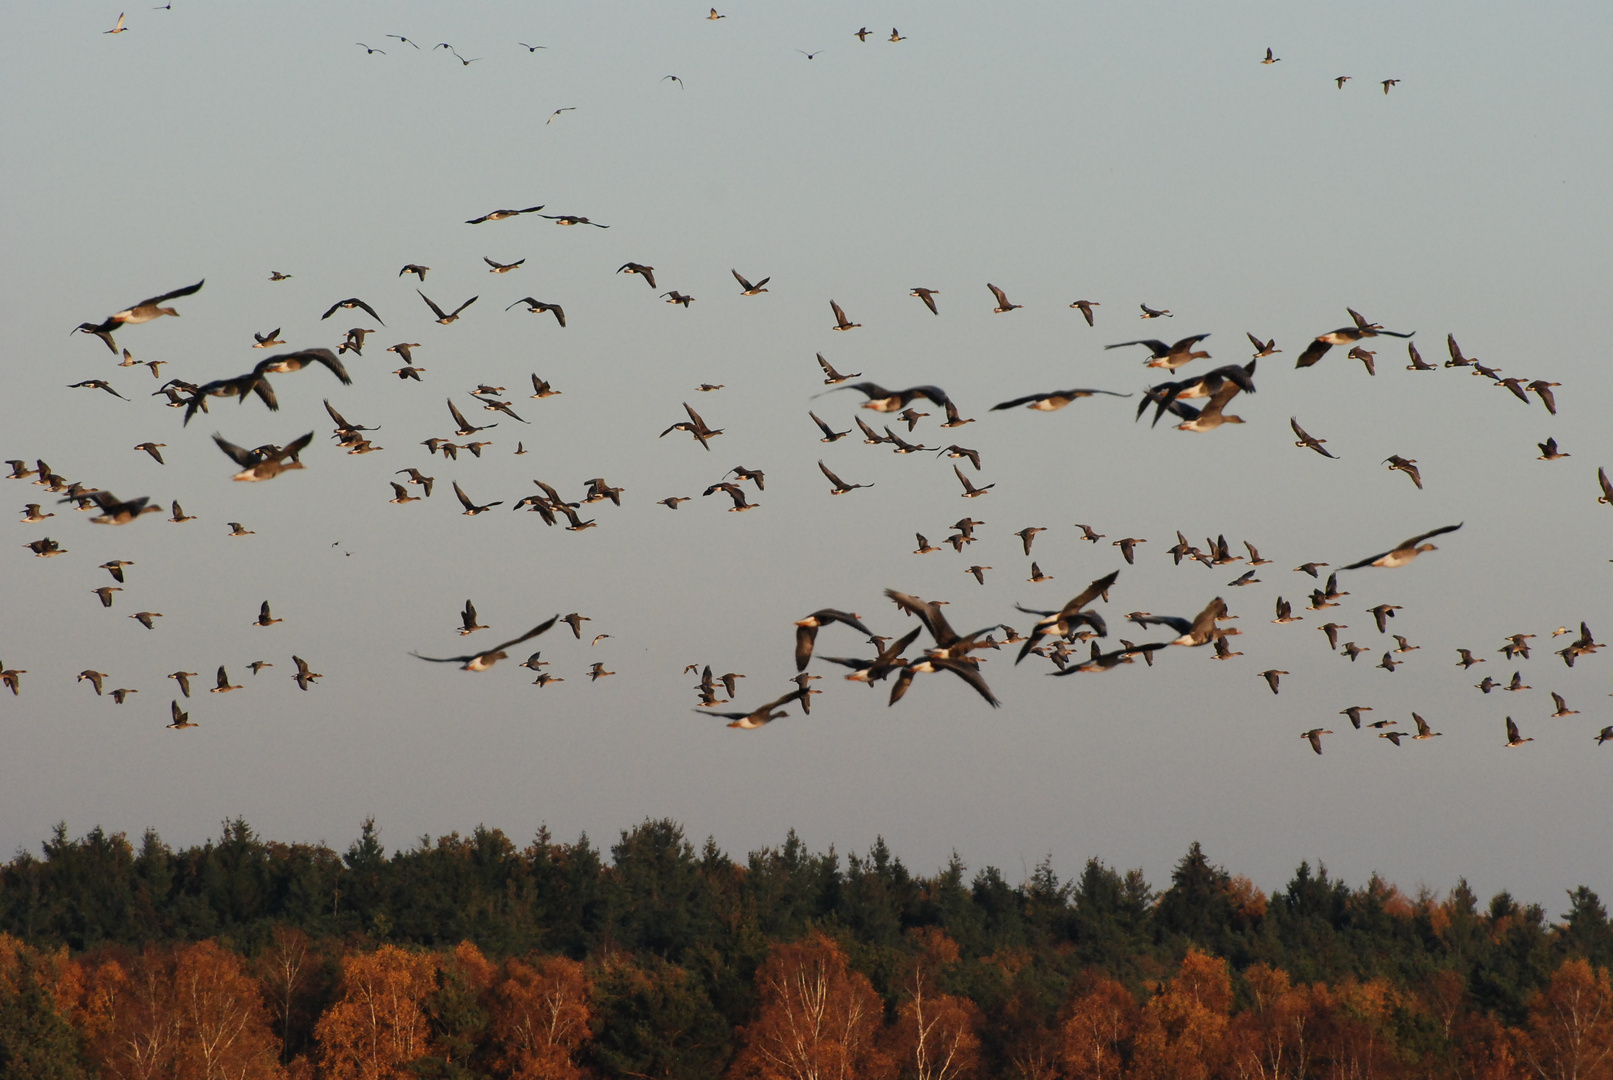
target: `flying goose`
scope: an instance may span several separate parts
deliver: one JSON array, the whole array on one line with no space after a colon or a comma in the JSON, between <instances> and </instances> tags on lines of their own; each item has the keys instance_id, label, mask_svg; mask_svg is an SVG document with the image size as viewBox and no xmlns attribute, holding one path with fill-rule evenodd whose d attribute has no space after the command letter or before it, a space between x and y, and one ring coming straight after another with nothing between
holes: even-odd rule
<instances>
[{"instance_id":1,"label":"flying goose","mask_svg":"<svg viewBox=\"0 0 1613 1080\"><path fill-rule=\"evenodd\" d=\"M938 315L937 306L933 298L940 290L922 287L914 287L908 295L919 298L934 315Z\"/></svg>"},{"instance_id":2,"label":"flying goose","mask_svg":"<svg viewBox=\"0 0 1613 1080\"><path fill-rule=\"evenodd\" d=\"M484 260L491 268L490 273L504 274L520 267L527 260L524 258L512 263L506 264L497 262L488 257L484 256Z\"/></svg>"},{"instance_id":3,"label":"flying goose","mask_svg":"<svg viewBox=\"0 0 1613 1080\"><path fill-rule=\"evenodd\" d=\"M421 659L433 662L447 662L460 663L462 670L473 671L485 671L494 665L498 660L507 658L506 649L541 635L550 629L559 619L558 615L535 627L519 637L478 653L449 658L438 658L424 657L417 653L410 653Z\"/></svg>"},{"instance_id":4,"label":"flying goose","mask_svg":"<svg viewBox=\"0 0 1613 1080\"><path fill-rule=\"evenodd\" d=\"M519 304L524 303L528 305L529 313L552 313L562 328L566 326L565 314L561 306L556 304L541 302L529 296L516 301L507 307L507 311Z\"/></svg>"},{"instance_id":5,"label":"flying goose","mask_svg":"<svg viewBox=\"0 0 1613 1080\"><path fill-rule=\"evenodd\" d=\"M1508 716L1505 720L1507 740L1505 744L1507 748L1514 748L1530 741L1534 741L1532 737L1526 738L1522 737L1515 722Z\"/></svg>"},{"instance_id":6,"label":"flying goose","mask_svg":"<svg viewBox=\"0 0 1613 1080\"><path fill-rule=\"evenodd\" d=\"M1023 405L1032 410L1043 411L1055 411L1065 407L1075 400L1101 394L1123 397L1129 397L1133 395L1097 389L1070 389L1026 396L1002 402L992 407L992 411L1004 410Z\"/></svg>"},{"instance_id":7,"label":"flying goose","mask_svg":"<svg viewBox=\"0 0 1613 1080\"><path fill-rule=\"evenodd\" d=\"M1352 345L1361 339L1384 335L1410 339L1414 333L1403 333L1384 330L1381 325L1369 322L1355 310L1346 308L1354 322L1353 326L1341 328L1318 336L1302 353L1296 363L1296 368L1305 368L1315 364L1335 345Z\"/></svg>"},{"instance_id":8,"label":"flying goose","mask_svg":"<svg viewBox=\"0 0 1613 1080\"><path fill-rule=\"evenodd\" d=\"M283 620L272 616L269 600L264 600L261 605L259 614L252 625L262 627L266 627L283 622Z\"/></svg>"},{"instance_id":9,"label":"flying goose","mask_svg":"<svg viewBox=\"0 0 1613 1080\"><path fill-rule=\"evenodd\" d=\"M1098 597L1105 596L1118 577L1118 570L1091 582L1088 587L1068 602L1058 611L1036 611L1017 606L1020 611L1043 616L1030 633L1015 660L1017 666L1042 639L1050 635L1064 637L1081 625L1089 626L1100 637L1107 637L1107 627L1100 613L1083 610Z\"/></svg>"},{"instance_id":10,"label":"flying goose","mask_svg":"<svg viewBox=\"0 0 1613 1080\"><path fill-rule=\"evenodd\" d=\"M643 277L652 289L655 289L654 271L653 267L633 262L626 262L618 269L617 273L637 274Z\"/></svg>"},{"instance_id":11,"label":"flying goose","mask_svg":"<svg viewBox=\"0 0 1613 1080\"><path fill-rule=\"evenodd\" d=\"M1307 739L1310 743L1312 748L1318 756L1322 754L1321 736L1334 734L1330 730L1318 728L1314 728L1302 734L1302 738Z\"/></svg>"},{"instance_id":12,"label":"flying goose","mask_svg":"<svg viewBox=\"0 0 1613 1080\"><path fill-rule=\"evenodd\" d=\"M997 301L997 306L993 308L993 313L1006 313L1024 306L1011 303L1006 296L1003 290L993 284L988 283L987 286Z\"/></svg>"},{"instance_id":13,"label":"flying goose","mask_svg":"<svg viewBox=\"0 0 1613 1080\"><path fill-rule=\"evenodd\" d=\"M147 299L109 316L99 324L87 322L81 324L72 332L85 332L100 337L116 355L117 349L111 337L112 331L122 326L145 323L164 315L178 317L179 313L174 308L161 306L166 301L192 295L200 290L205 283L204 279L191 286L185 287Z\"/></svg>"},{"instance_id":14,"label":"flying goose","mask_svg":"<svg viewBox=\"0 0 1613 1080\"><path fill-rule=\"evenodd\" d=\"M270 446L248 450L230 443L217 433L213 435L214 442L223 452L244 468L231 479L238 481L252 482L270 480L286 471L304 468L298 457L299 453L311 443L314 433L311 431L282 448ZM179 519L180 515L176 503L175 520Z\"/></svg>"},{"instance_id":15,"label":"flying goose","mask_svg":"<svg viewBox=\"0 0 1613 1080\"><path fill-rule=\"evenodd\" d=\"M683 306L687 309L695 298L689 295L686 295L676 290L673 290L659 295L667 298L666 303L671 304L675 304Z\"/></svg>"},{"instance_id":16,"label":"flying goose","mask_svg":"<svg viewBox=\"0 0 1613 1080\"><path fill-rule=\"evenodd\" d=\"M1209 402L1200 410L1177 402L1173 405L1180 415L1185 415L1189 418L1176 426L1177 431L1204 432L1214 430L1227 423L1244 424L1242 417L1224 413L1224 408L1243 388L1237 382L1227 381L1210 398Z\"/></svg>"},{"instance_id":17,"label":"flying goose","mask_svg":"<svg viewBox=\"0 0 1613 1080\"><path fill-rule=\"evenodd\" d=\"M820 439L821 442L830 443L834 442L849 435L851 431L836 432L828 425L809 410L809 416L824 434L824 438Z\"/></svg>"},{"instance_id":18,"label":"flying goose","mask_svg":"<svg viewBox=\"0 0 1613 1080\"><path fill-rule=\"evenodd\" d=\"M850 322L836 301L831 299L830 304L836 319L836 324L832 329L839 331L843 331L859 327L863 324Z\"/></svg>"},{"instance_id":19,"label":"flying goose","mask_svg":"<svg viewBox=\"0 0 1613 1080\"><path fill-rule=\"evenodd\" d=\"M1323 445L1327 440L1313 437L1306 433L1297 423L1297 419L1291 416L1290 425L1298 440L1295 445L1301 448L1310 448L1325 457L1336 459L1332 453L1325 449Z\"/></svg>"},{"instance_id":20,"label":"flying goose","mask_svg":"<svg viewBox=\"0 0 1613 1080\"><path fill-rule=\"evenodd\" d=\"M1272 48L1268 47L1266 51L1265 56L1260 62L1264 65L1269 65L1280 61L1281 58L1274 57ZM1320 753L1319 746L1318 753Z\"/></svg>"},{"instance_id":21,"label":"flying goose","mask_svg":"<svg viewBox=\"0 0 1613 1080\"><path fill-rule=\"evenodd\" d=\"M1426 721L1418 714L1413 711L1412 716L1417 729L1418 734L1412 737L1415 740L1425 740L1440 736L1442 733L1432 731Z\"/></svg>"},{"instance_id":22,"label":"flying goose","mask_svg":"<svg viewBox=\"0 0 1613 1080\"><path fill-rule=\"evenodd\" d=\"M1283 352L1275 347L1275 338L1263 341L1251 333L1246 331L1246 336L1254 347L1256 351L1253 358L1257 359Z\"/></svg>"},{"instance_id":23,"label":"flying goose","mask_svg":"<svg viewBox=\"0 0 1613 1080\"><path fill-rule=\"evenodd\" d=\"M1405 540L1389 551L1370 557L1340 568L1342 571L1370 566L1390 568L1400 567L1409 563L1423 552L1437 550L1436 545L1421 543L1431 537L1461 529L1463 522L1454 525L1442 527Z\"/></svg>"},{"instance_id":24,"label":"flying goose","mask_svg":"<svg viewBox=\"0 0 1613 1080\"><path fill-rule=\"evenodd\" d=\"M91 669L87 669L78 674L76 682L89 681L98 697L103 695L103 680L110 675Z\"/></svg>"},{"instance_id":25,"label":"flying goose","mask_svg":"<svg viewBox=\"0 0 1613 1080\"><path fill-rule=\"evenodd\" d=\"M731 273L742 288L742 296L754 296L769 291L764 287L770 280L770 275L753 284L735 270L731 268Z\"/></svg>"},{"instance_id":26,"label":"flying goose","mask_svg":"<svg viewBox=\"0 0 1613 1080\"><path fill-rule=\"evenodd\" d=\"M1224 599L1216 597L1192 620L1171 616L1160 616L1139 612L1128 616L1129 620L1144 627L1154 624L1165 625L1176 631L1179 636L1168 643L1172 645L1201 646L1211 641L1218 633L1216 620L1228 617Z\"/></svg>"},{"instance_id":27,"label":"flying goose","mask_svg":"<svg viewBox=\"0 0 1613 1080\"><path fill-rule=\"evenodd\" d=\"M447 313L421 291L417 288L417 292L437 317L435 321L443 325L448 325L458 320L461 312L475 302L480 297L474 296L463 303L451 313Z\"/></svg>"},{"instance_id":28,"label":"flying goose","mask_svg":"<svg viewBox=\"0 0 1613 1080\"><path fill-rule=\"evenodd\" d=\"M541 205L519 210L502 209L493 211L474 219L470 219L465 223L472 224L480 224L485 222L501 220L523 214L534 213L543 210L544 206ZM412 269L406 266L406 270Z\"/></svg>"},{"instance_id":29,"label":"flying goose","mask_svg":"<svg viewBox=\"0 0 1613 1080\"><path fill-rule=\"evenodd\" d=\"M821 353L817 353L816 358L825 375L825 385L837 385L850 379L860 377L862 373L855 373L843 374L836 371L830 363L826 361Z\"/></svg>"},{"instance_id":30,"label":"flying goose","mask_svg":"<svg viewBox=\"0 0 1613 1080\"><path fill-rule=\"evenodd\" d=\"M857 489L875 486L871 484L848 484L842 480L823 463L821 458L818 463L820 469L833 485L831 494L835 495L844 494Z\"/></svg>"},{"instance_id":31,"label":"flying goose","mask_svg":"<svg viewBox=\"0 0 1613 1080\"><path fill-rule=\"evenodd\" d=\"M1108 345L1106 350L1136 345L1144 345L1150 349L1151 357L1144 365L1150 367L1161 367L1173 370L1195 359L1209 358L1210 354L1204 351L1196 351L1191 347L1210 336L1206 333L1184 338L1170 345L1157 339L1142 339Z\"/></svg>"},{"instance_id":32,"label":"flying goose","mask_svg":"<svg viewBox=\"0 0 1613 1080\"><path fill-rule=\"evenodd\" d=\"M837 390L855 390L864 394L866 399L860 407L874 411L892 413L905 409L916 398L922 397L938 405L946 405L950 400L944 389L931 385L916 386L896 391L889 390L876 383L866 381L838 387Z\"/></svg>"},{"instance_id":33,"label":"flying goose","mask_svg":"<svg viewBox=\"0 0 1613 1080\"><path fill-rule=\"evenodd\" d=\"M175 699L171 704L172 722L165 727L172 729L184 729L199 726L190 721L188 712L181 711Z\"/></svg>"},{"instance_id":34,"label":"flying goose","mask_svg":"<svg viewBox=\"0 0 1613 1080\"><path fill-rule=\"evenodd\" d=\"M325 676L319 673L312 672L307 662L299 656L293 655L292 658L298 671L290 677L296 682L301 690L306 692L310 683Z\"/></svg>"},{"instance_id":35,"label":"flying goose","mask_svg":"<svg viewBox=\"0 0 1613 1080\"><path fill-rule=\"evenodd\" d=\"M759 507L759 504L747 502L745 492L734 483L721 482L708 487L702 494L708 496L719 491L726 493L732 498L734 505L729 508L729 512L741 512Z\"/></svg>"},{"instance_id":36,"label":"flying goose","mask_svg":"<svg viewBox=\"0 0 1613 1080\"><path fill-rule=\"evenodd\" d=\"M455 481L453 487L456 495L461 503L465 507L464 516L475 516L489 510L495 506L504 504L502 500L496 501L483 505L474 504Z\"/></svg>"},{"instance_id":37,"label":"flying goose","mask_svg":"<svg viewBox=\"0 0 1613 1080\"><path fill-rule=\"evenodd\" d=\"M338 309L362 309L383 325L386 325L373 308L361 299L354 297L334 302L327 311L321 316L321 320L330 318Z\"/></svg>"},{"instance_id":38,"label":"flying goose","mask_svg":"<svg viewBox=\"0 0 1613 1080\"><path fill-rule=\"evenodd\" d=\"M1167 309L1154 309L1144 303L1139 305L1142 312L1141 319L1153 319L1161 317L1173 317L1171 312Z\"/></svg>"},{"instance_id":39,"label":"flying goose","mask_svg":"<svg viewBox=\"0 0 1613 1080\"><path fill-rule=\"evenodd\" d=\"M786 717L790 714L781 707L793 701L805 701L808 692L806 688L800 688L774 701L767 703L748 713L734 712L712 712L703 714L716 716L731 720L727 727L750 730L762 727L774 720Z\"/></svg>"},{"instance_id":40,"label":"flying goose","mask_svg":"<svg viewBox=\"0 0 1613 1080\"><path fill-rule=\"evenodd\" d=\"M112 607L112 593L124 590L120 587L114 586L103 586L90 591L99 597L102 603L103 607L108 608Z\"/></svg>"},{"instance_id":41,"label":"flying goose","mask_svg":"<svg viewBox=\"0 0 1613 1080\"><path fill-rule=\"evenodd\" d=\"M1340 711L1340 715L1346 715L1350 720L1353 726L1356 730L1360 729L1362 723L1360 713L1367 711L1373 711L1371 706L1350 706L1345 709ZM1388 723L1396 723L1392 721Z\"/></svg>"},{"instance_id":42,"label":"flying goose","mask_svg":"<svg viewBox=\"0 0 1613 1080\"><path fill-rule=\"evenodd\" d=\"M961 497L968 498L974 498L987 494L991 488L995 488L995 483L985 485L978 488L963 474L958 466L954 465L955 474L964 488Z\"/></svg>"},{"instance_id":43,"label":"flying goose","mask_svg":"<svg viewBox=\"0 0 1613 1080\"><path fill-rule=\"evenodd\" d=\"M1094 316L1091 309L1096 306L1102 306L1099 302L1084 300L1078 300L1073 302L1069 306L1070 308L1080 310L1088 323L1089 327L1094 326Z\"/></svg>"}]
</instances>

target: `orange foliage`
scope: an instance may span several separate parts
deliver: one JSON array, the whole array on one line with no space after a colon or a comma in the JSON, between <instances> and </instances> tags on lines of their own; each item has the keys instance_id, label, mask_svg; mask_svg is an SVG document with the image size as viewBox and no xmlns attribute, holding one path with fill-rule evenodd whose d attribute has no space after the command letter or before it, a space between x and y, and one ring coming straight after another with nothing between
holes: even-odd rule
<instances>
[{"instance_id":1,"label":"orange foliage","mask_svg":"<svg viewBox=\"0 0 1613 1080\"><path fill-rule=\"evenodd\" d=\"M576 1080L586 1074L572 1062L572 1054L590 1038L589 984L582 965L565 958L534 955L525 961L512 959L505 963L502 975L493 985L490 996L492 1028L499 1066L517 1080Z\"/></svg>"},{"instance_id":2,"label":"orange foliage","mask_svg":"<svg viewBox=\"0 0 1613 1080\"><path fill-rule=\"evenodd\" d=\"M909 938L922 949L902 979L901 987L904 998L891 1035L892 1055L904 1075L917 1080L970 1080L980 1069L980 1045L977 1033L981 1022L978 1008L969 1000L938 992L937 979L942 970L960 959L957 944L939 928L925 928L909 932Z\"/></svg>"},{"instance_id":3,"label":"orange foliage","mask_svg":"<svg viewBox=\"0 0 1613 1080\"><path fill-rule=\"evenodd\" d=\"M1529 1011L1527 1035L1520 1040L1527 1064L1543 1080L1606 1080L1613 1075L1613 994L1607 969L1593 969L1585 959L1569 959L1555 972L1549 986L1534 997Z\"/></svg>"},{"instance_id":4,"label":"orange foliage","mask_svg":"<svg viewBox=\"0 0 1613 1080\"><path fill-rule=\"evenodd\" d=\"M866 977L850 970L844 952L831 940L817 931L798 942L774 947L756 975L756 988L760 1006L757 1018L740 1032L743 1046L732 1067L731 1075L746 1080L849 1080L878 1075L882 1064L873 1042L881 1022L881 1002Z\"/></svg>"},{"instance_id":5,"label":"orange foliage","mask_svg":"<svg viewBox=\"0 0 1613 1080\"><path fill-rule=\"evenodd\" d=\"M342 960L341 995L320 1019L314 1030L321 1049L322 1073L333 1080L389 1080L406 1076L406 1066L428 1052L428 1024L421 1004L434 989L439 960L435 955L384 945L372 953L350 955Z\"/></svg>"},{"instance_id":6,"label":"orange foliage","mask_svg":"<svg viewBox=\"0 0 1613 1080\"><path fill-rule=\"evenodd\" d=\"M1307 1075L1315 1049L1319 1014L1326 1017L1330 1008L1326 987L1318 985L1314 992L1304 987L1293 987L1285 970L1258 963L1243 973L1252 999L1252 1007L1237 1016L1230 1025L1227 1039L1232 1074L1242 1080L1296 1080Z\"/></svg>"},{"instance_id":7,"label":"orange foliage","mask_svg":"<svg viewBox=\"0 0 1613 1080\"><path fill-rule=\"evenodd\" d=\"M1226 1033L1232 993L1226 961L1190 948L1178 972L1146 1006L1136 1043L1133 1074L1143 1080L1207 1080L1216 1074L1225 1057Z\"/></svg>"},{"instance_id":8,"label":"orange foliage","mask_svg":"<svg viewBox=\"0 0 1613 1080\"><path fill-rule=\"evenodd\" d=\"M1070 1004L1060 1028L1060 1052L1066 1076L1073 1080L1120 1080L1121 1076L1141 1019L1141 1010L1132 994L1121 983L1098 976Z\"/></svg>"}]
</instances>

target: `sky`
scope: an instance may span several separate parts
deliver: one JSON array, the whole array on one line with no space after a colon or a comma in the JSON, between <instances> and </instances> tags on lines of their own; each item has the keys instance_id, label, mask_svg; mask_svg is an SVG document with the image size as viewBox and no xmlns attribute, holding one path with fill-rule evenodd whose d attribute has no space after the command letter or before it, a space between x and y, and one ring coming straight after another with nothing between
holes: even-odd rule
<instances>
[{"instance_id":1,"label":"sky","mask_svg":"<svg viewBox=\"0 0 1613 1080\"><path fill-rule=\"evenodd\" d=\"M167 9L101 10L92 5L7 4L0 221L5 370L0 452L126 497L179 502L198 520L99 527L27 481L0 480L12 516L0 563L0 666L26 670L18 697L0 693L0 850L35 849L57 822L200 843L237 815L271 838L347 845L370 816L390 847L478 825L606 843L647 817L670 817L737 856L797 832L811 847L863 852L880 836L919 873L958 857L1018 877L1044 858L1070 876L1091 856L1162 883L1189 844L1272 890L1306 859L1359 886L1375 871L1404 888L1505 890L1560 915L1573 885L1613 894L1607 815L1613 752L1593 739L1613 718L1613 657L1556 658L1580 620L1613 641L1611 509L1596 502L1609 380L1585 318L1605 304L1613 261L1605 5L1170 3L731 3L568 3L198 5ZM959 629L1033 620L1113 569L1108 639L1163 640L1124 621L1132 610L1191 617L1218 595L1238 617L1231 661L1182 647L1110 672L1051 679L1047 660L984 653L995 710L948 674L920 676L899 704L817 662L814 709L748 732L696 713L689 663L744 674L733 707L748 709L791 690L793 622L822 606L852 611L889 637L914 625L881 595L887 587L939 601ZM1079 386L1133 394L1164 377L1129 340L1210 334L1184 375L1251 357L1246 331L1278 343L1231 410L1247 422L1198 435L1132 421L1135 402L1095 396L1053 413L990 410L999 400ZM909 439L979 449L989 496L965 501L948 458L844 440L825 446L807 411L846 431L862 395L826 387L813 354L885 386L940 385L974 423L946 431L933 407ZM322 368L271 377L281 409L219 399L187 426L150 393L171 377L199 383L251 370L253 333L279 328L287 349L337 346L350 325L375 328L344 387ZM1410 373L1402 340L1379 336L1374 377L1340 347L1304 371L1292 363L1312 337L1349 323L1346 306L1412 339L1430 363L1446 360L1445 334L1502 375L1556 381L1557 416L1462 368ZM480 650L568 611L588 616L579 639L562 626L532 643L562 682L539 688L513 659L481 674L414 659ZM1459 521L1410 567L1342 573L1340 608L1308 612L1305 560L1340 566ZM598 527L572 534L509 509L542 479L576 501L591 476L625 488L621 505L584 506ZM179 313L116 334L150 376L71 327L205 278ZM245 485L208 436L250 446L316 433L301 471ZM1171 563L1176 531L1260 549L1259 584L1229 586L1247 567ZM482 458L430 456L421 440L453 434L444 398L490 428ZM1357 703L1409 730L1414 709L1444 735L1396 748L1338 714ZM737 465L766 473L750 514L699 493ZM385 449L349 457L329 439L326 399ZM1365 609L1401 604L1390 629L1418 647L1394 673L1372 666L1394 644ZM470 217L535 204L610 226L566 228L534 215L469 226ZM916 532L938 546L963 514L985 521L963 553L913 554ZM166 731L175 670L195 671L190 731ZM436 476L431 500L388 505L396 469ZM87 667L140 692L120 707L73 678ZM678 431L686 401L722 434L708 451ZM112 557L135 562L109 610L93 595ZM1316 630L1331 617L1369 651L1352 664ZM828 627L820 655L869 655L859 633ZM485 382L529 424L480 410L468 391ZM415 342L422 382L398 380L393 342ZM564 305L568 323L504 307L527 295ZM872 488L831 497L818 459ZM456 324L434 324L415 287L449 310L477 296ZM1016 530L1040 525L1032 555L1050 581L1033 584ZM1473 684L1516 671L1532 690L1483 694ZM293 653L325 676L305 693L290 680ZM319 316L344 297L365 298L385 323L348 311ZM1536 634L1528 661L1496 652L1513 633ZM1393 453L1417 460L1424 489L1382 463ZM499 509L460 515L452 482ZM1290 416L1338 456L1295 447ZM490 630L456 635L467 597ZM48 534L68 553L39 559L23 545ZM656 287L616 269L630 260L655 267ZM220 663L243 691L207 694ZM988 281L1023 307L995 315ZM129 402L69 383L106 378ZM1504 716L1535 741L1505 749ZM1305 621L1271 625L1278 595ZM862 327L834 333L830 299ZM1128 567L1111 540L1145 537ZM741 297L732 268L770 291ZM1330 727L1319 758L1300 734ZM1094 328L1067 305L1097 300ZM251 625L265 599L283 624ZM1547 436L1571 457L1537 461ZM165 442L163 466L131 447ZM533 373L562 393L532 400ZM28 501L58 516L21 524ZM934 287L939 316L908 293ZM1552 690L1579 714L1553 719ZM1256 673L1286 670L1277 696ZM162 612L151 632L126 616Z\"/></svg>"}]
</instances>

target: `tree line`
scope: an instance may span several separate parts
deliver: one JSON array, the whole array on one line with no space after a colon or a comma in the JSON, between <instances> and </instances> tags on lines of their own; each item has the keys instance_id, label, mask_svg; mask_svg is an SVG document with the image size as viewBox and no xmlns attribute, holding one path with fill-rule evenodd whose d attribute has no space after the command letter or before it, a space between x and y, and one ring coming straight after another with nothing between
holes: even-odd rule
<instances>
[{"instance_id":1,"label":"tree line","mask_svg":"<svg viewBox=\"0 0 1613 1080\"><path fill-rule=\"evenodd\" d=\"M1355 889L1303 863L1283 889L1267 894L1190 846L1163 890L1094 859L1066 882L1045 861L1016 886L991 866L971 874L956 857L932 875L913 874L879 841L864 855L809 852L796 836L737 860L664 819L626 830L608 852L540 834L522 849L495 828L429 839L388 854L372 821L343 854L325 846L267 842L237 819L214 841L176 851L149 830L139 843L97 829L73 839L59 826L38 856L22 852L0 869L0 1077L327 1077L718 1078L733 1080L1300 1080L1304 1079L1613 1080L1613 925L1595 892L1572 889L1560 921L1501 892L1484 905L1467 885L1408 896L1376 876Z\"/></svg>"}]
</instances>

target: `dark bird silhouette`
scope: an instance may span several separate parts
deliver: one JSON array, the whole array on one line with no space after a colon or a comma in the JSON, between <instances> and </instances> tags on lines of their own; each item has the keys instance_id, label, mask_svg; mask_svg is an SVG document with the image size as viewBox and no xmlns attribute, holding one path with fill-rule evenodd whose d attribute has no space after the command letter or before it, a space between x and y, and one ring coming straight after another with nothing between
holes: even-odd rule
<instances>
[{"instance_id":1,"label":"dark bird silhouette","mask_svg":"<svg viewBox=\"0 0 1613 1080\"><path fill-rule=\"evenodd\" d=\"M416 653L410 654L419 658L433 662L451 662L461 664L462 670L475 671L484 671L493 666L498 660L507 658L506 649L541 635L549 630L559 619L558 615L542 623L520 636L481 652L457 657L443 658L426 657Z\"/></svg>"},{"instance_id":2,"label":"dark bird silhouette","mask_svg":"<svg viewBox=\"0 0 1613 1080\"><path fill-rule=\"evenodd\" d=\"M1383 335L1405 338L1411 338L1414 332L1403 333L1384 330L1381 325L1369 322L1355 310L1346 308L1354 322L1353 326L1345 327L1320 335L1303 351L1296 363L1296 368L1312 367L1335 345L1351 345L1363 339Z\"/></svg>"},{"instance_id":3,"label":"dark bird silhouette","mask_svg":"<svg viewBox=\"0 0 1613 1080\"><path fill-rule=\"evenodd\" d=\"M529 213L535 213L544 209L543 205L517 210L504 209L492 211L477 218L470 219L465 223L472 224L480 224L485 222L501 220Z\"/></svg>"},{"instance_id":4,"label":"dark bird silhouette","mask_svg":"<svg viewBox=\"0 0 1613 1080\"><path fill-rule=\"evenodd\" d=\"M321 316L321 320L329 319L339 309L361 309L370 315L383 325L386 325L373 308L363 300L356 298L349 298L335 303Z\"/></svg>"}]
</instances>

